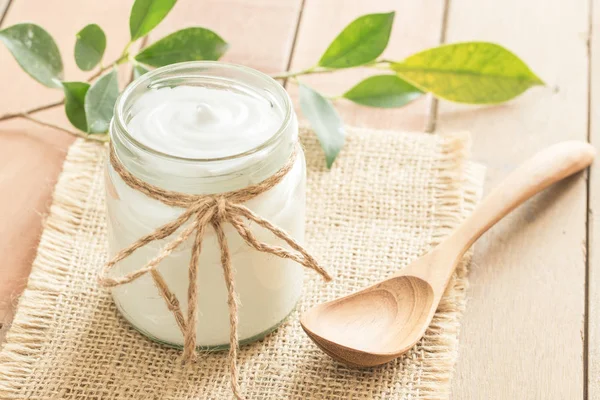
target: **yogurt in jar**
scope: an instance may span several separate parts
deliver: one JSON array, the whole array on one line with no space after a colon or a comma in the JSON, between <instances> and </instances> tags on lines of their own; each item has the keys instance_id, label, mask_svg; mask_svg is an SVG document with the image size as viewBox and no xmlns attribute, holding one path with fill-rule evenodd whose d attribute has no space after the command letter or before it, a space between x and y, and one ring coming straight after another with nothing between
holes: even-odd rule
<instances>
[{"instance_id":1,"label":"yogurt in jar","mask_svg":"<svg viewBox=\"0 0 600 400\"><path fill-rule=\"evenodd\" d=\"M278 83L258 72L242 67L219 63L185 63L163 68L146 75L125 91L118 103L111 131L111 139L119 160L132 173L150 184L174 191L197 194L213 194L236 190L260 182L280 169L288 159L297 141L297 123L287 95ZM292 261L257 251L247 246L232 227L226 224L225 229L235 275L235 284L240 303L238 331L240 340L247 341L260 337L279 324L293 309L302 291L303 269ZM184 210L165 205L129 188L107 163L107 201L110 256L177 217ZM198 271L197 344L207 348L229 344L229 313L219 247L213 229L208 228L203 239ZM133 326L155 340L178 346L183 345L183 336L172 314L148 274L130 283L113 288L113 297L120 311ZM293 168L276 186L245 204L252 211L284 230L297 241L303 242L305 218L305 159L300 153ZM191 248L191 238L159 264L158 270L180 302L184 316L187 311L188 272ZM120 262L114 270L115 275L121 276L138 269L155 257L172 238L148 244ZM252 230L261 242L285 246L270 232L250 223Z\"/></svg>"}]
</instances>

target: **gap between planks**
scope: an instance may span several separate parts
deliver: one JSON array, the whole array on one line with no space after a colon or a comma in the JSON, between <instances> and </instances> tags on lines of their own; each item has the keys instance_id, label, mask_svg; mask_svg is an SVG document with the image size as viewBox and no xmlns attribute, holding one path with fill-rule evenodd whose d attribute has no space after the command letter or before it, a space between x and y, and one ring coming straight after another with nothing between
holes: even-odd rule
<instances>
[{"instance_id":1,"label":"gap between planks","mask_svg":"<svg viewBox=\"0 0 600 400\"><path fill-rule=\"evenodd\" d=\"M303 12L306 0L301 0L297 18L296 20L296 24L291 46L286 65L286 71L290 71L292 67L292 63L297 42L300 30L300 26L302 21ZM283 79L283 87L287 90L289 78Z\"/></svg>"},{"instance_id":2,"label":"gap between planks","mask_svg":"<svg viewBox=\"0 0 600 400\"><path fill-rule=\"evenodd\" d=\"M429 100L428 115L425 127L424 129L426 133L434 133L436 129L437 120L438 114L438 108L439 100L432 96L434 95L429 94ZM442 17L440 30L439 41L439 45L445 44L446 40L446 35L448 23L448 18L451 0L444 0Z\"/></svg>"},{"instance_id":3,"label":"gap between planks","mask_svg":"<svg viewBox=\"0 0 600 400\"><path fill-rule=\"evenodd\" d=\"M4 20L5 17L8 13L11 4L13 0L0 0L0 28L2 27Z\"/></svg>"},{"instance_id":4,"label":"gap between planks","mask_svg":"<svg viewBox=\"0 0 600 400\"><path fill-rule=\"evenodd\" d=\"M589 303L590 299L590 262L591 212L591 190L590 186L592 170L591 167L586 172L586 197L585 262L584 310L583 343L583 355L582 359L583 365L583 398L588 400L589 392L589 334L590 330L589 325L590 317L589 313L590 307ZM588 0L588 23L586 37L588 69L587 74L588 87L587 100L587 142L592 144L591 124L592 86L592 74L591 70L592 66L592 49L591 45L592 37L593 16L592 12L593 8L593 0Z\"/></svg>"},{"instance_id":5,"label":"gap between planks","mask_svg":"<svg viewBox=\"0 0 600 400\"><path fill-rule=\"evenodd\" d=\"M600 224L595 212L600 206L600 166L598 160L589 170L587 182L587 197L586 278L585 295L586 301L584 327L584 399L595 399L600 398L600 286L598 276L600 269L597 253ZM600 113L598 109L598 96L600 96L600 82L597 75L593 75L593 67L600 63L600 42L594 34L594 25L597 30L600 25L600 16L594 16L593 11L600 8L599 0L588 0L589 16L587 36L588 64L588 115L587 138L589 142L597 148L600 141L600 132L598 128L600 120Z\"/></svg>"}]
</instances>

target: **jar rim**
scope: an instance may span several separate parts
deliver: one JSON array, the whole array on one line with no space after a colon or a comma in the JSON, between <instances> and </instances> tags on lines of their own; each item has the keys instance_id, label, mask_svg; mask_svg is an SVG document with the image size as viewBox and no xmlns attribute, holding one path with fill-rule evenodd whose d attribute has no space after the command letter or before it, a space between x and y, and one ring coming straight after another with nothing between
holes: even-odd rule
<instances>
[{"instance_id":1,"label":"jar rim","mask_svg":"<svg viewBox=\"0 0 600 400\"><path fill-rule=\"evenodd\" d=\"M172 64L158 68L147 73L130 83L120 95L115 104L111 125L116 125L122 135L131 144L138 149L156 156L178 161L205 163L233 160L249 156L268 148L280 140L287 130L293 118L293 112L292 103L288 93L275 79L264 73L249 67L238 64L216 61L192 61ZM168 72L187 71L199 68L217 67L232 71L237 71L258 78L274 88L274 90L283 100L282 108L284 112L283 119L277 131L262 143L246 151L221 157L211 158L198 158L172 155L145 145L130 134L125 119L125 108L127 101L132 93L141 86L151 84L153 80Z\"/></svg>"}]
</instances>

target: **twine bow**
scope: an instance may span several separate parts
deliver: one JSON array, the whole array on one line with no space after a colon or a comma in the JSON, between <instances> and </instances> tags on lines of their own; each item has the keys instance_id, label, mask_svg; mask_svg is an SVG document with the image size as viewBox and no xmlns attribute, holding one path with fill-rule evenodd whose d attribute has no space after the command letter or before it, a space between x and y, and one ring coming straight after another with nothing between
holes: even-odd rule
<instances>
[{"instance_id":1,"label":"twine bow","mask_svg":"<svg viewBox=\"0 0 600 400\"><path fill-rule=\"evenodd\" d=\"M243 399L238 383L237 368L238 328L238 306L229 249L223 227L225 223L231 224L248 245L257 250L295 261L305 267L316 271L327 281L331 280L330 276L305 249L285 232L268 221L255 214L242 204L270 189L280 182L293 167L298 151L296 147L285 165L273 175L258 184L218 195L195 195L170 191L151 185L130 173L119 160L115 153L114 148L110 146L109 156L111 164L115 171L129 187L169 206L182 208L186 210L176 219L158 228L117 253L102 269L99 280L102 286L113 287L129 283L149 272L168 308L173 314L184 338L183 358L184 362L190 362L196 359L197 284L198 264L202 242L207 226L211 225L215 231L219 244L225 283L227 288L230 326L230 338L229 361L232 390L237 399ZM187 317L183 315L178 299L168 287L164 279L157 269L158 265L189 237L193 237L192 250L188 273L189 279ZM164 239L176 233L181 228L179 234L161 250L158 255L141 268L124 276L115 278L110 276L110 271L117 263L126 258L138 249L154 241ZM277 237L285 242L293 251L259 241L249 228L246 221L251 221L270 231Z\"/></svg>"}]
</instances>

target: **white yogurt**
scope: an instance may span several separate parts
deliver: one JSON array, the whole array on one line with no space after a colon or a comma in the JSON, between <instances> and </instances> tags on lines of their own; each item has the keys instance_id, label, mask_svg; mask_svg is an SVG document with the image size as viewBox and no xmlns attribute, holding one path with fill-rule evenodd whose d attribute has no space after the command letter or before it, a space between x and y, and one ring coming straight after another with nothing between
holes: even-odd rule
<instances>
[{"instance_id":1,"label":"white yogurt","mask_svg":"<svg viewBox=\"0 0 600 400\"><path fill-rule=\"evenodd\" d=\"M128 125L130 134L148 147L179 157L202 159L211 159L238 154L255 148L270 138L282 124L282 117L268 100L229 91L200 87L181 86L172 88L163 88L146 93L136 101L132 109L134 116Z\"/></svg>"},{"instance_id":2,"label":"white yogurt","mask_svg":"<svg viewBox=\"0 0 600 400\"><path fill-rule=\"evenodd\" d=\"M240 91L198 86L178 86L149 90L136 99L131 108L127 129L130 136L147 147L172 156L190 159L211 159L227 157L250 151L269 140L282 125L285 113L267 98ZM235 274L235 284L240 301L238 330L241 341L259 336L274 327L292 311L301 293L303 277L302 268L293 262L250 249L231 226L225 227ZM273 157L267 152L259 152L254 155L217 162L186 161L179 163L159 157L144 159L130 170L150 183L173 190L191 193L219 193L256 183L266 177L251 171L255 164L257 169ZM129 188L108 165L107 184L108 225L111 255L179 215L183 211L165 205ZM229 320L226 291L220 259L220 252L214 232L209 228L204 238L199 264L197 342L199 346L213 346L229 344ZM158 292L150 276L146 275L133 282L113 289L115 302L125 317L138 329L154 339L176 345L183 345L183 337L171 312ZM304 158L301 154L290 172L277 186L248 202L247 207L286 231L298 241L303 242L305 217L305 175ZM181 303L185 316L187 311L188 267L191 245L191 239L162 262L158 269ZM157 254L169 240L151 243L121 262L114 272L119 276L138 269ZM284 245L270 233L250 224L259 240L272 244ZM212 175L220 179L205 186ZM292 129L297 136L297 127L294 118ZM195 174L204 178L194 181Z\"/></svg>"}]
</instances>

